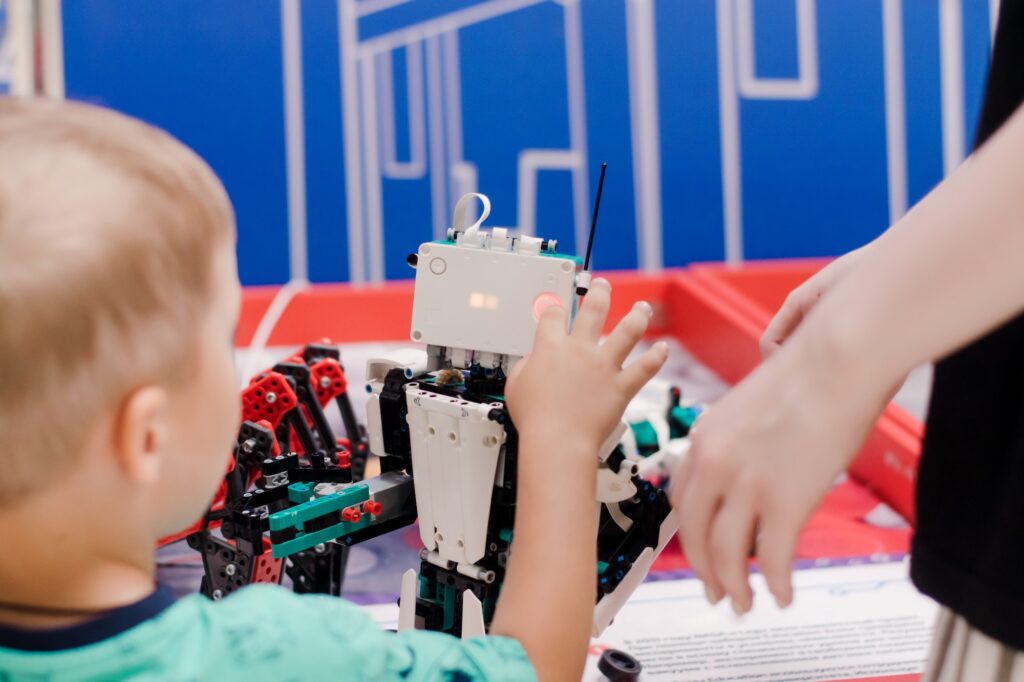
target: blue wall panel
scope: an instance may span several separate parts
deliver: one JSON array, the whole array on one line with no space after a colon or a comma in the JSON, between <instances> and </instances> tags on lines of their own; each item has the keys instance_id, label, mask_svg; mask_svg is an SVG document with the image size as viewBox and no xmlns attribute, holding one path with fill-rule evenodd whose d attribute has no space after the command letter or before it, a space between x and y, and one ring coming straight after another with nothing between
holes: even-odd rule
<instances>
[{"instance_id":1,"label":"blue wall panel","mask_svg":"<svg viewBox=\"0 0 1024 682\"><path fill-rule=\"evenodd\" d=\"M280 11L277 2L174 0L97 0L63 3L67 95L118 109L167 129L203 156L221 177L235 205L240 233L238 250L242 280L251 284L279 282L287 278L287 211L285 190Z\"/></svg>"},{"instance_id":2,"label":"blue wall panel","mask_svg":"<svg viewBox=\"0 0 1024 682\"><path fill-rule=\"evenodd\" d=\"M455 198L464 190L477 188L493 199L490 225L521 226L521 199L535 198L537 234L558 239L564 251L583 251L576 234L589 215L600 160L610 164L594 264L605 269L643 266L642 234L656 233L656 267L726 257L722 143L738 136L743 258L833 255L863 243L884 229L890 220L885 81L883 0L400 0L302 0L300 9L306 204L309 277L315 281L409 277L404 255L448 225ZM281 6L278 1L98 0L63 4L67 94L105 104L165 127L203 155L223 178L238 211L240 272L246 284L284 282L289 276ZM901 0L905 134L906 192L911 204L943 178L943 138L941 50L939 4L933 0ZM769 97L736 90L720 94L719 41L731 39L738 65L743 44L750 48L756 81L801 77L799 15L811 8L818 84L809 95ZM989 0L960 0L965 148L973 137L989 57ZM660 214L641 219L640 168L655 168ZM539 153L556 167L536 170L534 195L523 193L522 160ZM637 113L653 109L657 127L653 150L638 143L648 132ZM722 128L722 96L737 106L738 128ZM743 8L750 9L751 43L742 43ZM646 83L654 83L653 99L642 98ZM341 35L356 37L343 47Z\"/></svg>"}]
</instances>

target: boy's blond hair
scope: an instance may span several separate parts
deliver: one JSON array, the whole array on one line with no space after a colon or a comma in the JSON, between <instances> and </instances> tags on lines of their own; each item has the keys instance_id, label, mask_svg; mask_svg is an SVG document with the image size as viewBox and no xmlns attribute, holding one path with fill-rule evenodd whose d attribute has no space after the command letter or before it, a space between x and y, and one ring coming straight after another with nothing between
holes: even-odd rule
<instances>
[{"instance_id":1,"label":"boy's blond hair","mask_svg":"<svg viewBox=\"0 0 1024 682\"><path fill-rule=\"evenodd\" d=\"M170 382L187 375L196 346L193 331L203 316L211 285L213 253L234 236L234 218L229 199L215 174L200 158L168 134L118 113L85 104L39 100L0 99L0 441L0 505L6 504L51 481L74 464L82 437L101 415L112 410L129 391L148 382Z\"/></svg>"}]
</instances>

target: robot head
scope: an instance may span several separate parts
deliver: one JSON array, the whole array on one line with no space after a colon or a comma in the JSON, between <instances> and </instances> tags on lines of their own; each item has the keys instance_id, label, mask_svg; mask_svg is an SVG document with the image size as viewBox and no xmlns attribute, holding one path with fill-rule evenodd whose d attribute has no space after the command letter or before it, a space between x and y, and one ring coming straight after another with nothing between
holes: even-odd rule
<instances>
[{"instance_id":1,"label":"robot head","mask_svg":"<svg viewBox=\"0 0 1024 682\"><path fill-rule=\"evenodd\" d=\"M531 348L539 314L549 302L558 302L572 314L582 264L580 258L555 253L554 244L535 237L510 235L507 229L497 228L487 231L479 228L489 213L489 200L483 195L467 194L458 202L448 240L421 244L416 255L416 277L410 337L414 342L473 352L474 356L483 353L516 358L525 355ZM479 197L484 206L481 217L465 231L458 231L467 202Z\"/></svg>"}]
</instances>

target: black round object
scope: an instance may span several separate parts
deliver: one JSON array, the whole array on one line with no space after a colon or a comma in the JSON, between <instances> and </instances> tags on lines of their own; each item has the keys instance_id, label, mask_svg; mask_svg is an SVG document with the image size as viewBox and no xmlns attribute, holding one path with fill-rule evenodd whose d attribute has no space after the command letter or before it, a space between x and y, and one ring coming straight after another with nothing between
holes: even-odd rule
<instances>
[{"instance_id":1,"label":"black round object","mask_svg":"<svg viewBox=\"0 0 1024 682\"><path fill-rule=\"evenodd\" d=\"M643 665L634 657L623 651L615 649L608 649L602 653L598 663L598 670L611 682L638 682Z\"/></svg>"}]
</instances>

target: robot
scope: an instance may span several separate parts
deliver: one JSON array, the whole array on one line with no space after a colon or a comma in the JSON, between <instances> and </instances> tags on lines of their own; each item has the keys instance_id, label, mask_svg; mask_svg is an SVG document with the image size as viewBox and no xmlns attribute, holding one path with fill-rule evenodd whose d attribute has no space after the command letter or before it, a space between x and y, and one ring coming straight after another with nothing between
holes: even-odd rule
<instances>
[{"instance_id":1,"label":"robot","mask_svg":"<svg viewBox=\"0 0 1024 682\"><path fill-rule=\"evenodd\" d=\"M637 473L644 479L658 479L664 488L670 475L688 454L690 445L689 436L692 428L705 409L700 403L683 403L681 387L668 385L663 393L667 399L659 406L638 409L631 405L624 416L630 427L623 437L621 443L628 457L639 460ZM650 384L654 384L659 381L655 379Z\"/></svg>"},{"instance_id":2,"label":"robot","mask_svg":"<svg viewBox=\"0 0 1024 682\"><path fill-rule=\"evenodd\" d=\"M335 441L321 410L334 397L345 418L347 400L333 382L341 373L336 349L318 344L255 379L244 395L245 418L223 493L188 541L204 555L204 592L215 599L248 582L279 581L283 564L299 590L339 593L346 548L417 521L422 544L420 570L406 572L401 585L399 629L422 628L468 637L486 632L499 595L514 534L518 435L504 401L506 377L531 347L539 313L549 301L557 301L574 316L578 299L589 289L588 262L558 252L556 241L481 227L491 211L488 197L474 193L459 200L447 239L422 244L407 260L416 271L410 339L423 346L372 359L367 363L367 429L365 442L347 407L347 441ZM640 475L645 453L651 458L650 440L623 422L599 453L597 498L600 509L593 634L601 633L646 574L655 558L677 529L664 491ZM357 470L368 452L380 457L381 475L363 481ZM479 218L464 228L469 203L478 200L484 205ZM665 443L689 428L684 418L679 428L668 427ZM327 358L336 375L313 369ZM219 521L223 540L210 532Z\"/></svg>"},{"instance_id":3,"label":"robot","mask_svg":"<svg viewBox=\"0 0 1024 682\"><path fill-rule=\"evenodd\" d=\"M185 537L190 547L202 553L204 572L200 592L216 600L247 584L263 582L277 583L287 574L297 591L340 595L348 549L335 543L318 543L289 553L271 552L271 541L267 536L269 514L294 505L291 484L323 484L350 485L362 480L368 454L365 430L358 425L347 392L348 385L337 348L326 340L308 346L300 353L256 376L242 392L242 423L227 473L206 515L191 528L161 541L161 545ZM337 407L347 436L335 438L324 411L332 401ZM379 509L375 504L364 505L369 512ZM289 451L283 455L282 443Z\"/></svg>"}]
</instances>

